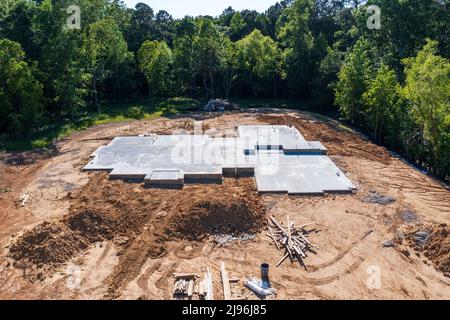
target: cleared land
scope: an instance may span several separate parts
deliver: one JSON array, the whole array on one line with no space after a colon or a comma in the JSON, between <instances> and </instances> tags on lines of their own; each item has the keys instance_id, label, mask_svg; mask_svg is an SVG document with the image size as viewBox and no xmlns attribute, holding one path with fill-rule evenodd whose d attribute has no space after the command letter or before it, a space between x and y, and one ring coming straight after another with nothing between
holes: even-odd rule
<instances>
[{"instance_id":1,"label":"cleared land","mask_svg":"<svg viewBox=\"0 0 450 320\"><path fill-rule=\"evenodd\" d=\"M0 244L3 250L0 262L0 298L85 299L172 299L173 272L191 272L203 274L208 265L213 270L215 297L221 299L220 262L225 261L230 277L240 278L241 282L231 288L235 297L255 299L254 295L242 285L242 280L253 274L258 276L260 263L269 262L272 285L278 290L277 299L450 299L449 254L450 190L350 130L331 120L309 114L288 111L264 112L255 111L246 113L204 114L193 113L178 117L101 125L72 135L59 143L53 151L2 154L0 165ZM354 195L299 196L275 195L258 195L252 178L226 179L222 185L186 185L183 190L146 189L140 184L108 180L107 173L87 173L81 171L93 151L116 136L146 134L170 134L176 129L193 130L193 120L203 120L206 133L218 137L240 125L294 125L309 141L319 141L327 147L330 157L358 188ZM264 232L269 214L284 222L288 214L296 226L315 221L321 231L309 237L321 250L306 259L307 271L298 264L284 263L279 267L274 267L281 254ZM381 271L381 289L368 289L367 282L374 265ZM430 235L426 246L418 246L414 237L415 231L430 229ZM244 236L246 240L223 242L223 237L216 234L232 234ZM387 240L392 240L394 247L382 247Z\"/></svg>"}]
</instances>

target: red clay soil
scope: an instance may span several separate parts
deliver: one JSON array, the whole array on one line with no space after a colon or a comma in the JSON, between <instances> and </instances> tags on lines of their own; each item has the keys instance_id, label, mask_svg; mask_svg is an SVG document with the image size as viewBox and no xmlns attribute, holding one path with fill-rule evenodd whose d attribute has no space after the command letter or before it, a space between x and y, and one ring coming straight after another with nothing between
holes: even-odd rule
<instances>
[{"instance_id":1,"label":"red clay soil","mask_svg":"<svg viewBox=\"0 0 450 320\"><path fill-rule=\"evenodd\" d=\"M426 227L415 228L411 231L407 233L406 238L409 245L419 252L421 252L435 265L436 269L444 273L448 277L450 277L450 228L445 224L439 224ZM415 234L419 231L424 231L428 233L426 240L423 245L415 241Z\"/></svg>"},{"instance_id":2,"label":"red clay soil","mask_svg":"<svg viewBox=\"0 0 450 320\"><path fill-rule=\"evenodd\" d=\"M389 157L388 151L373 144L364 137L332 120L308 114L281 110L271 114L257 112L220 114L209 116L187 115L183 118L147 120L95 127L75 134L58 144L58 152L52 156L36 154L36 162L21 154L0 154L0 242L5 249L0 260L0 299L100 299L105 298L136 299L140 297L151 299L172 299L173 272L194 272L201 274L208 265L219 276L219 261L225 262L230 275L242 280L258 271L262 261L275 265L281 257L271 241L261 231L267 213L282 221L289 215L296 226L315 221L322 231L314 240L321 249L318 254L308 256L308 272L289 262L271 270L271 277L278 292L277 299L449 299L448 280L437 269L448 275L449 245L448 227L450 214L449 193L442 185L394 157ZM326 146L333 160L359 188L356 194L318 197L292 197L285 195L257 195L253 179L225 179L223 185L186 185L183 190L166 190L146 189L140 184L109 180L106 174L92 174L80 171L95 149L108 143L112 137L153 133L170 133L174 129L192 130L192 120L204 120L203 129L218 135L234 131L237 125L284 124L296 126L307 140L319 140ZM415 243L407 243L409 231L430 230L427 243L408 256L383 244L394 238L402 227L413 228L405 230L403 244L395 247L411 250ZM82 285L79 291L67 288L65 265L79 266L82 271ZM376 264L383 271L382 290L367 289L367 267ZM234 241L223 245L211 240L226 238L208 236L216 233L257 235L250 240ZM368 193L374 193L393 198L395 202L383 204L362 201ZM222 290L220 281L214 281L215 297L221 297ZM19 201L21 193L32 195L24 207ZM240 283L239 289L250 299L256 298ZM414 214L404 216L405 209ZM437 268L429 268L432 260Z\"/></svg>"},{"instance_id":3,"label":"red clay soil","mask_svg":"<svg viewBox=\"0 0 450 320\"><path fill-rule=\"evenodd\" d=\"M44 268L47 266L66 262L76 254L85 249L89 246L89 242L81 235L71 230L61 223L56 223L44 222L27 232L14 243L10 249L10 255L16 261L15 266L22 268Z\"/></svg>"},{"instance_id":4,"label":"red clay soil","mask_svg":"<svg viewBox=\"0 0 450 320\"><path fill-rule=\"evenodd\" d=\"M383 163L389 165L391 157L385 148L376 145L365 139L360 135L345 128L341 128L338 123L332 122L331 120L323 121L318 121L305 118L300 118L289 115L260 115L258 118L259 121L276 125L287 125L296 127L308 141L319 141L325 145L328 150L328 155L335 155L362 158Z\"/></svg>"},{"instance_id":5,"label":"red clay soil","mask_svg":"<svg viewBox=\"0 0 450 320\"><path fill-rule=\"evenodd\" d=\"M141 185L119 181L110 181L106 173L92 175L88 184L75 194L69 194L72 204L67 215L57 222L45 222L24 233L10 248L9 255L15 261L14 266L25 270L31 280L43 278L51 273L55 267L68 261L94 243L106 240L113 240L122 248L120 262L111 276L112 294L130 273L130 269L140 269L139 264L143 264L147 258L162 257L167 251L168 243L177 238L177 246L185 240L190 241L204 240L210 234L227 234L256 233L263 228L265 211L258 203L258 196L251 179L227 179L223 185L188 185L182 190L143 189Z\"/></svg>"}]
</instances>

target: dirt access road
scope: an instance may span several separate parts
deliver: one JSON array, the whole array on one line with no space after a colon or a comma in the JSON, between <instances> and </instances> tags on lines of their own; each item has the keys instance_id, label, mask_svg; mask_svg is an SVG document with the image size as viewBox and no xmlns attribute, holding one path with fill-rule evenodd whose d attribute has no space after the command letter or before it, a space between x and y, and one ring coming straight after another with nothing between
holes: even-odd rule
<instances>
[{"instance_id":1,"label":"dirt access road","mask_svg":"<svg viewBox=\"0 0 450 320\"><path fill-rule=\"evenodd\" d=\"M443 186L337 122L307 113L283 110L269 111L256 110L252 112L204 115L194 113L178 117L98 126L75 134L60 142L49 152L31 152L19 154L1 154L0 171L0 299L172 299L173 272L195 272L202 275L208 265L213 273L215 297L221 299L220 262L225 262L230 276L242 279L233 289L234 298L257 299L252 293L243 287L243 280L252 275L258 275L261 262L269 262L272 285L278 290L275 299L450 299L449 257L450 247L447 225L450 221L450 191ZM275 195L257 195L252 178L227 178L222 185L188 185L182 190L145 189L141 184L109 180L106 173L86 173L81 171L93 151L116 136L148 133L169 134L176 130L193 131L193 120L201 120L206 133L216 136L235 131L236 126L248 124L284 124L296 126L307 140L319 140L328 148L330 156L359 189L352 195L327 195L322 197ZM287 261L279 267L274 266L282 255L265 234L264 228L269 214L284 222L287 215L297 225L316 221L319 232L311 235L311 239L320 249L316 255L310 255L306 260L307 269ZM414 232L426 229L430 234L427 246L414 245ZM215 233L248 235L245 239L220 243ZM392 246L384 247L386 240L392 240ZM20 200L28 196L23 206Z\"/></svg>"}]
</instances>

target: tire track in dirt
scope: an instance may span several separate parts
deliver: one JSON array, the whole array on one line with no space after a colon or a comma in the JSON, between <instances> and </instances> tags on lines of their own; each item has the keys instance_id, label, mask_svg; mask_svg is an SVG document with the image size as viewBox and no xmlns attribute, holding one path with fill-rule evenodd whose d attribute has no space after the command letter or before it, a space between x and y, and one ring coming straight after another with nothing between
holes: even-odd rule
<instances>
[{"instance_id":1,"label":"tire track in dirt","mask_svg":"<svg viewBox=\"0 0 450 320\"><path fill-rule=\"evenodd\" d=\"M97 259L96 263L96 267L99 267L100 265L106 257L109 252L112 248L112 244L109 242L108 242L105 247L102 253L98 259Z\"/></svg>"},{"instance_id":2,"label":"tire track in dirt","mask_svg":"<svg viewBox=\"0 0 450 320\"><path fill-rule=\"evenodd\" d=\"M384 168L379 168L372 171L371 175L364 178L371 182L376 181L377 185L381 183L383 189L386 188L396 190L402 193L407 200L407 202L416 201L420 201L427 205L428 208L444 213L450 213L450 191L445 187L431 177L427 176L413 168L402 163L396 162Z\"/></svg>"},{"instance_id":3,"label":"tire track in dirt","mask_svg":"<svg viewBox=\"0 0 450 320\"><path fill-rule=\"evenodd\" d=\"M331 283L337 280L341 277L343 276L351 273L359 267L365 259L366 258L360 257L358 257L356 261L349 267L343 271L334 275L326 277L320 278L306 278L306 281L312 284L317 285L323 285Z\"/></svg>"},{"instance_id":4,"label":"tire track in dirt","mask_svg":"<svg viewBox=\"0 0 450 320\"><path fill-rule=\"evenodd\" d=\"M359 239L353 242L340 251L337 256L330 260L324 263L317 265L308 265L306 266L308 270L314 272L320 269L322 269L333 265L338 262L357 245L366 239L373 231L374 230L370 229Z\"/></svg>"},{"instance_id":5,"label":"tire track in dirt","mask_svg":"<svg viewBox=\"0 0 450 320\"><path fill-rule=\"evenodd\" d=\"M325 285L333 282L344 276L353 272L365 261L365 257L357 257L355 262L343 271L337 273L330 276L323 277L317 278L301 278L296 276L292 276L288 274L281 275L281 278L290 281L303 284L312 285Z\"/></svg>"},{"instance_id":6,"label":"tire track in dirt","mask_svg":"<svg viewBox=\"0 0 450 320\"><path fill-rule=\"evenodd\" d=\"M179 264L178 262L172 262L168 267L162 274L159 279L155 281L155 287L161 291L164 300L168 300L171 299L171 295L169 294L170 290L168 290L168 284L172 274L175 272Z\"/></svg>"},{"instance_id":7,"label":"tire track in dirt","mask_svg":"<svg viewBox=\"0 0 450 320\"><path fill-rule=\"evenodd\" d=\"M133 241L129 247L125 248L119 260L119 264L114 268L112 274L104 281L108 286L107 294L104 297L108 299L113 299L118 297L129 282L136 278L140 273L142 267L146 262L149 257L151 246L155 240L153 234L155 228L155 221L151 219L142 228L142 233ZM168 205L168 200L162 200L156 207L152 208L152 212L158 213L165 209Z\"/></svg>"},{"instance_id":8,"label":"tire track in dirt","mask_svg":"<svg viewBox=\"0 0 450 320\"><path fill-rule=\"evenodd\" d=\"M61 295L59 295L62 285L65 284L64 287L64 291L67 292L66 288L67 289L69 289L66 282L69 276L65 276L47 285L41 290L40 289L40 294L38 299L42 300L47 299L57 299L57 297Z\"/></svg>"},{"instance_id":9,"label":"tire track in dirt","mask_svg":"<svg viewBox=\"0 0 450 320\"><path fill-rule=\"evenodd\" d=\"M6 288L5 288L8 284L11 287L12 280L18 276L14 276L16 275L5 273L7 274L3 276L0 279L0 291L1 293L4 289L8 289Z\"/></svg>"},{"instance_id":10,"label":"tire track in dirt","mask_svg":"<svg viewBox=\"0 0 450 320\"><path fill-rule=\"evenodd\" d=\"M106 283L108 283L108 289L105 298L112 299L119 297L124 287L132 280L137 276L138 276L142 267L148 259L149 252L144 248L148 248L152 239L147 230L145 230L138 238L134 240L130 247L126 249L120 258L119 263L113 270L112 274L106 279Z\"/></svg>"},{"instance_id":11,"label":"tire track in dirt","mask_svg":"<svg viewBox=\"0 0 450 320\"><path fill-rule=\"evenodd\" d=\"M148 289L148 282L149 278L157 269L161 267L162 263L158 261L158 262L153 263L152 265L145 270L144 274L139 277L138 278L136 282L137 282L137 284L142 290L147 291Z\"/></svg>"},{"instance_id":12,"label":"tire track in dirt","mask_svg":"<svg viewBox=\"0 0 450 320\"><path fill-rule=\"evenodd\" d=\"M113 246L112 243L108 242L107 243L104 249L99 257L96 261L95 264L95 268L92 270L96 270L101 267L102 262L104 261L108 254L111 250ZM100 285L84 290L83 293L88 295L92 293L102 287L104 285ZM93 273L92 272L88 272L83 278L81 282L82 287L88 283L89 283L89 275Z\"/></svg>"},{"instance_id":13,"label":"tire track in dirt","mask_svg":"<svg viewBox=\"0 0 450 320\"><path fill-rule=\"evenodd\" d=\"M83 295L89 296L93 294L96 291L104 288L104 286L103 285L99 285L85 290L83 291Z\"/></svg>"}]
</instances>

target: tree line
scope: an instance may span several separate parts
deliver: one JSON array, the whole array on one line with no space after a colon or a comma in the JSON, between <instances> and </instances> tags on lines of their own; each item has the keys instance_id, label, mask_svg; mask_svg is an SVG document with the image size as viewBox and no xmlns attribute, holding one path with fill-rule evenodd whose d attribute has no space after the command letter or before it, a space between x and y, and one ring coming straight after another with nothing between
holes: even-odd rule
<instances>
[{"instance_id":1,"label":"tree line","mask_svg":"<svg viewBox=\"0 0 450 320\"><path fill-rule=\"evenodd\" d=\"M229 7L218 17L203 16L175 19L166 11L155 12L150 6L140 2L135 8L128 8L119 0L3 0L0 5L0 139L13 139L33 135L55 121L74 121L88 109L94 108L101 114L101 101L129 99L183 96L197 98L224 97L308 99L315 102L316 108L335 110L344 119L379 143L401 154L442 179L448 179L450 174L450 92L449 35L450 17L448 0L287 0L276 3L263 13L250 10L236 11ZM70 15L66 10L71 4L80 7L81 29L74 29L67 26ZM369 5L377 5L381 10L381 28L371 29L367 24L373 13L367 10Z\"/></svg>"}]
</instances>

